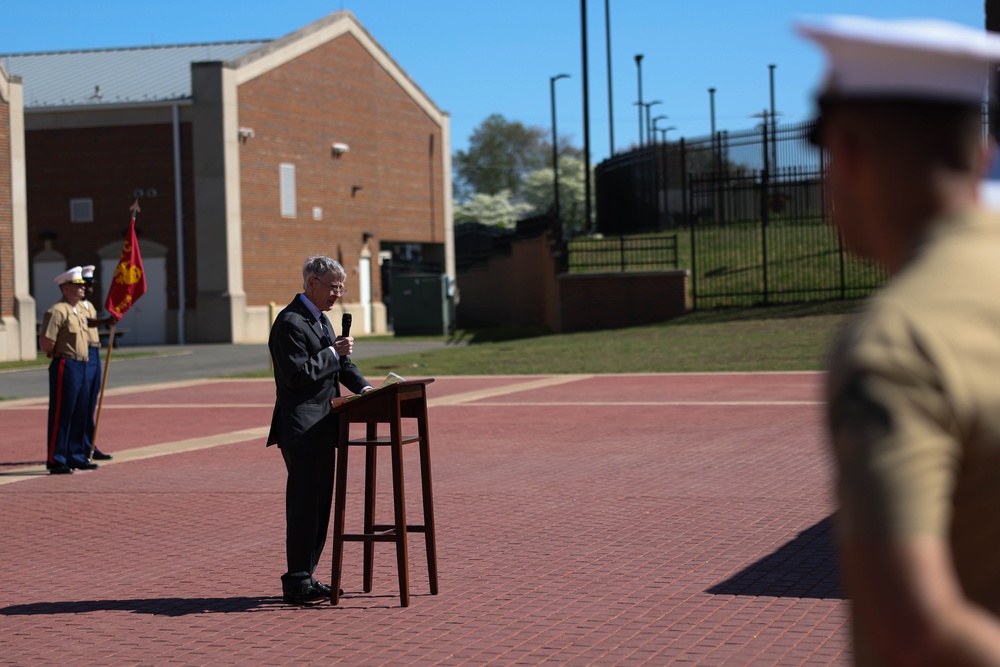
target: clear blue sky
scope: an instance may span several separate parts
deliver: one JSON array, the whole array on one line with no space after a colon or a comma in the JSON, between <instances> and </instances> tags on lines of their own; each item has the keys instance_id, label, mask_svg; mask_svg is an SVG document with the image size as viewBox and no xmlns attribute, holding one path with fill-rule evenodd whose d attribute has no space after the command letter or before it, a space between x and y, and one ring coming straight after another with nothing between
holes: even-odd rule
<instances>
[{"instance_id":1,"label":"clear blue sky","mask_svg":"<svg viewBox=\"0 0 1000 667\"><path fill-rule=\"evenodd\" d=\"M465 148L473 129L492 113L551 130L549 77L564 72L572 77L557 82L557 124L560 135L571 135L574 145L583 146L582 75L580 0L201 0L142 2L118 0L7 0L0 24L0 53L13 53L277 38L342 8L352 11L373 36L451 119L453 149ZM661 100L651 114L669 116L659 127L676 126L669 138L704 136L710 129L709 87L715 87L716 128L736 130L754 126L752 115L769 106L769 64L775 64L776 107L782 121L805 120L811 112L810 96L822 73L822 55L795 35L790 27L795 16L832 13L849 13L883 17L936 17L976 26L984 25L984 0L610 0L614 138L617 151L638 140L636 53L642 53L643 101ZM588 24L591 154L595 165L610 154L604 0L587 0Z\"/></svg>"}]
</instances>

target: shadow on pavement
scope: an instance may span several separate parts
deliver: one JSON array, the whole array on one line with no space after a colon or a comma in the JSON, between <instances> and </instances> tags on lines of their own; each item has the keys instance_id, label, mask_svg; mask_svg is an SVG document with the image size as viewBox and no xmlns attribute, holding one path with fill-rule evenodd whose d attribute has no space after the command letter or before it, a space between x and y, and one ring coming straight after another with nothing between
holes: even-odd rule
<instances>
[{"instance_id":1,"label":"shadow on pavement","mask_svg":"<svg viewBox=\"0 0 1000 667\"><path fill-rule=\"evenodd\" d=\"M713 594L831 599L844 599L840 586L833 534L833 516L831 515L800 533L792 540L773 553L755 562L706 591Z\"/></svg>"},{"instance_id":2,"label":"shadow on pavement","mask_svg":"<svg viewBox=\"0 0 1000 667\"><path fill-rule=\"evenodd\" d=\"M125 600L95 600L43 602L8 606L0 610L0 614L5 616L71 614L107 611L128 611L141 614L176 617L193 614L210 613L230 613L262 611L274 608L287 609L292 608L283 602L280 597L269 597L187 598L156 598Z\"/></svg>"}]
</instances>

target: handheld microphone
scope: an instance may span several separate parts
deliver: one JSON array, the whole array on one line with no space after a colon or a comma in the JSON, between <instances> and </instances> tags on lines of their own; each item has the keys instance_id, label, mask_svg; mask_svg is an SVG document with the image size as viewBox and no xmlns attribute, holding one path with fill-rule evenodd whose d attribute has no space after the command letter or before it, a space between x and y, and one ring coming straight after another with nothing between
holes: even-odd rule
<instances>
[{"instance_id":1,"label":"handheld microphone","mask_svg":"<svg viewBox=\"0 0 1000 667\"><path fill-rule=\"evenodd\" d=\"M352 315L349 313L344 313L342 317L342 332L341 336L345 338L350 336L350 330L352 322ZM342 367L345 365L347 358L346 354L339 359Z\"/></svg>"}]
</instances>

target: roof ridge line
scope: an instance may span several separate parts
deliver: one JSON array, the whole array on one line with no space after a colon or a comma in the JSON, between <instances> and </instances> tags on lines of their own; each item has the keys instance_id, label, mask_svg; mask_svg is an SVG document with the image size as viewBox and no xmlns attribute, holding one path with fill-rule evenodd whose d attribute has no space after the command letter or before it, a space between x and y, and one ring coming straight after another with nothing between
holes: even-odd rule
<instances>
[{"instance_id":1,"label":"roof ridge line","mask_svg":"<svg viewBox=\"0 0 1000 667\"><path fill-rule=\"evenodd\" d=\"M242 44L267 43L273 42L276 38L267 38L265 39L246 39L222 41L140 46L112 47L105 47L89 49L73 49L53 51L24 52L20 53L0 53L0 58L32 56L61 55L112 52L163 49L216 46L226 46Z\"/></svg>"}]
</instances>

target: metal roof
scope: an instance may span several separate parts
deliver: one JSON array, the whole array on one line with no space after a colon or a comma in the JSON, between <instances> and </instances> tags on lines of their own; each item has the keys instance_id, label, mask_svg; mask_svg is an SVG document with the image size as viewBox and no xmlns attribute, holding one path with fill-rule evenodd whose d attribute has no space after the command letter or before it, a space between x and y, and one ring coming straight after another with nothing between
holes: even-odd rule
<instances>
[{"instance_id":1,"label":"metal roof","mask_svg":"<svg viewBox=\"0 0 1000 667\"><path fill-rule=\"evenodd\" d=\"M91 105L147 103L186 99L192 96L190 64L194 62L234 60L270 43L272 39L249 41L21 54L0 54L0 62L9 73L23 78L24 104L26 109Z\"/></svg>"}]
</instances>

